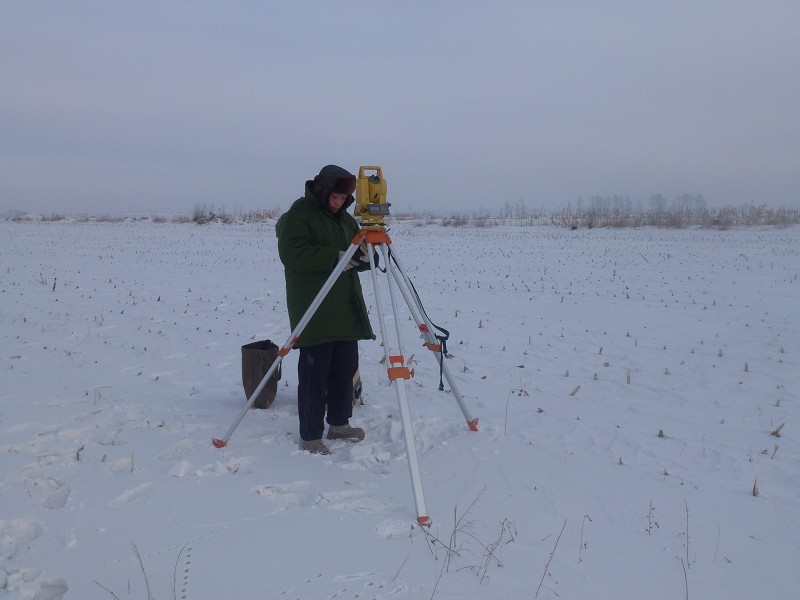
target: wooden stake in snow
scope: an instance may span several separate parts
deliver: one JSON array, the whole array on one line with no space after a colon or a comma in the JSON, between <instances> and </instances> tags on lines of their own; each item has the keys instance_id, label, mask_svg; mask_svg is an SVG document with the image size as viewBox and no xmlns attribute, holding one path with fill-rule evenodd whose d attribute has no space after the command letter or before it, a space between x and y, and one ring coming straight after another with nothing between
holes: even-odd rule
<instances>
[{"instance_id":1,"label":"wooden stake in snow","mask_svg":"<svg viewBox=\"0 0 800 600\"><path fill-rule=\"evenodd\" d=\"M785 426L785 423L781 424L781 425L771 432L770 436L771 435L775 437L780 437L782 428Z\"/></svg>"},{"instance_id":2,"label":"wooden stake in snow","mask_svg":"<svg viewBox=\"0 0 800 600\"><path fill-rule=\"evenodd\" d=\"M580 389L581 386L579 385L575 387L569 395L574 397Z\"/></svg>"}]
</instances>

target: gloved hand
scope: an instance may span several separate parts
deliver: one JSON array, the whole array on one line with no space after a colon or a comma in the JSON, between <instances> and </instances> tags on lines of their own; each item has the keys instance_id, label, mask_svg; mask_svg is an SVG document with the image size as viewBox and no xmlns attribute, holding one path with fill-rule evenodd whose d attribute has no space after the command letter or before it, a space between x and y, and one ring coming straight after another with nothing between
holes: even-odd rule
<instances>
[{"instance_id":1,"label":"gloved hand","mask_svg":"<svg viewBox=\"0 0 800 600\"><path fill-rule=\"evenodd\" d=\"M359 245L358 249L353 257L357 257L359 261L369 264L369 259L368 248L365 241L363 239Z\"/></svg>"},{"instance_id":2,"label":"gloved hand","mask_svg":"<svg viewBox=\"0 0 800 600\"><path fill-rule=\"evenodd\" d=\"M347 264L345 265L343 271L347 271L359 265L359 261L352 257L351 257ZM343 256L345 255L345 251L339 251L338 256L337 265L341 261Z\"/></svg>"}]
</instances>

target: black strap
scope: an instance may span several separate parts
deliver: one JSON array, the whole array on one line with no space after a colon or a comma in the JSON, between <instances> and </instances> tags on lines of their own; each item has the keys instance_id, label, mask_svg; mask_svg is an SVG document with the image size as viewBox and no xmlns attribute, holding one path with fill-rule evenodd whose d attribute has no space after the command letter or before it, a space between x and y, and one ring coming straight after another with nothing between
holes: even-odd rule
<instances>
[{"instance_id":1,"label":"black strap","mask_svg":"<svg viewBox=\"0 0 800 600\"><path fill-rule=\"evenodd\" d=\"M448 356L447 349L447 341L450 336L450 332L446 329L437 325L430 319L414 286L412 281L406 277L405 279L409 285L417 301L419 307L425 318L430 322L433 327L442 334L433 333L440 344L441 350L439 359L440 373L440 379L439 390L444 392L443 375L443 359ZM391 248L387 247L389 259L391 260L399 267L391 252Z\"/></svg>"}]
</instances>

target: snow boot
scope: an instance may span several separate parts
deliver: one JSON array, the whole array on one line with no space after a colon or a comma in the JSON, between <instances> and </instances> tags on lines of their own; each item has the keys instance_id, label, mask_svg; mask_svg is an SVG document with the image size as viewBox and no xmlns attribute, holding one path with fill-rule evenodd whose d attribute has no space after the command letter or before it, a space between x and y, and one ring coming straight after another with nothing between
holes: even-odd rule
<instances>
[{"instance_id":1,"label":"snow boot","mask_svg":"<svg viewBox=\"0 0 800 600\"><path fill-rule=\"evenodd\" d=\"M253 394L263 378L278 356L279 347L270 340L263 340L242 346L242 380L245 393L247 400ZM281 376L280 366L273 374L253 404L253 408L262 409L269 408L277 394L277 386Z\"/></svg>"},{"instance_id":2,"label":"snow boot","mask_svg":"<svg viewBox=\"0 0 800 600\"><path fill-rule=\"evenodd\" d=\"M316 440L301 440L300 444L300 448L309 452L313 454L328 455L330 454L330 450L328 448L320 438Z\"/></svg>"},{"instance_id":3,"label":"snow boot","mask_svg":"<svg viewBox=\"0 0 800 600\"><path fill-rule=\"evenodd\" d=\"M329 426L327 435L327 439L331 440L342 439L348 440L356 442L361 441L365 439L365 431L361 428L353 427L348 424L339 426L333 425Z\"/></svg>"}]
</instances>

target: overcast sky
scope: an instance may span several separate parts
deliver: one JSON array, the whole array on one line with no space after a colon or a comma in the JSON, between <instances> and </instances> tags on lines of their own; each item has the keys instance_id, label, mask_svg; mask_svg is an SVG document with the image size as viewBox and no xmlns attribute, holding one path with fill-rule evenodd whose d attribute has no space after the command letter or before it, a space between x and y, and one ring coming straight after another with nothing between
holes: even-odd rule
<instances>
[{"instance_id":1,"label":"overcast sky","mask_svg":"<svg viewBox=\"0 0 800 600\"><path fill-rule=\"evenodd\" d=\"M0 4L0 214L11 208L40 213L190 212L200 204L235 210L287 208L324 164L335 163L356 172L360 165L382 165L395 211L495 210L504 204L554 208L596 196L622 195L646 203L650 195L702 194L710 205L763 203L797 207L800 192L800 1L585 1L386 1L116 2L3 0Z\"/></svg>"}]
</instances>

